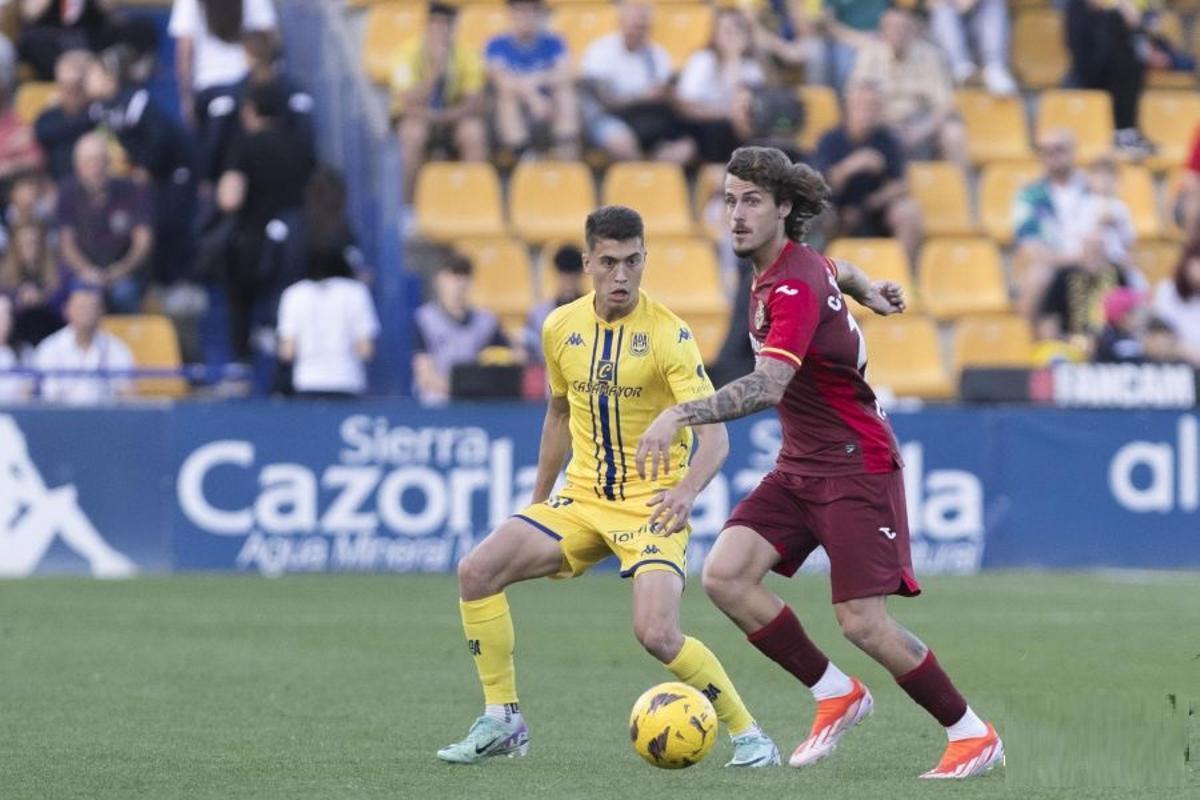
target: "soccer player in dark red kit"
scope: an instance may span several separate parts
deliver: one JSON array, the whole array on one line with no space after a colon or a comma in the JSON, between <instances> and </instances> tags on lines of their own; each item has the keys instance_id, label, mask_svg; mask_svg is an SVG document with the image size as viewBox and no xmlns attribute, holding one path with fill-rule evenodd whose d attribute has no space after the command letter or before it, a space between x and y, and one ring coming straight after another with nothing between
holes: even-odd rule
<instances>
[{"instance_id":1,"label":"soccer player in dark red kit","mask_svg":"<svg viewBox=\"0 0 1200 800\"><path fill-rule=\"evenodd\" d=\"M881 316L902 312L906 306L899 285L869 279L856 265L828 259L802 242L808 221L826 209L829 188L819 173L773 148L743 147L733 153L725 179L725 207L736 255L752 260L755 273L749 317L757 369L706 398L679 404L661 413L641 437L635 462L640 473L669 469L675 433L681 426L717 423L777 407L784 438L775 468L733 511L705 564L703 582L710 599L748 635L749 642L810 688L818 706L810 734L791 755L790 766L805 767L831 754L841 737L870 713L874 700L862 682L843 673L808 637L791 608L761 583L770 570L790 577L819 544L830 558L833 608L845 637L887 669L909 696L945 727L950 742L938 764L921 778L963 778L981 774L1003 760L1003 746L993 726L976 716L927 646L890 616L885 602L889 595L916 596L921 590L913 574L899 451L892 429L864 375L868 358L861 334L846 306L845 294Z\"/></svg>"}]
</instances>

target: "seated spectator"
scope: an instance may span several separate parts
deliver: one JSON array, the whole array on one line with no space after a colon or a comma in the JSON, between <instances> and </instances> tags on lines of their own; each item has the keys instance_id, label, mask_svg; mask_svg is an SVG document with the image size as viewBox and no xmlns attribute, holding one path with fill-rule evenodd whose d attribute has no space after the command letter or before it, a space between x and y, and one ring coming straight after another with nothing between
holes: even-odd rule
<instances>
[{"instance_id":1,"label":"seated spectator","mask_svg":"<svg viewBox=\"0 0 1200 800\"><path fill-rule=\"evenodd\" d=\"M0 293L0 404L26 401L32 396L32 386L30 380L12 372L21 366L16 352L10 344L10 334L13 328L12 303L8 296Z\"/></svg>"},{"instance_id":2,"label":"seated spectator","mask_svg":"<svg viewBox=\"0 0 1200 800\"><path fill-rule=\"evenodd\" d=\"M468 259L453 252L441 262L433 279L433 299L418 308L414 316L413 363L414 388L417 398L426 403L443 403L450 398L450 372L455 365L474 363L482 351L491 346L507 347L509 343L495 315L488 311L472 307L469 300L472 266Z\"/></svg>"},{"instance_id":3,"label":"seated spectator","mask_svg":"<svg viewBox=\"0 0 1200 800\"><path fill-rule=\"evenodd\" d=\"M47 158L47 165L53 180L60 181L70 176L73 169L73 156L75 144L85 134L93 129L96 124L89 114L89 101L86 91L86 74L94 58L88 51L74 50L63 54L54 68L58 102L41 112L35 123L35 135Z\"/></svg>"},{"instance_id":4,"label":"seated spectator","mask_svg":"<svg viewBox=\"0 0 1200 800\"><path fill-rule=\"evenodd\" d=\"M8 204L4 211L3 220L4 227L10 230L21 225L34 225L49 226L54 224L55 208L54 209L55 194L54 187L41 172L24 172L13 178L8 198Z\"/></svg>"},{"instance_id":5,"label":"seated spectator","mask_svg":"<svg viewBox=\"0 0 1200 800\"><path fill-rule=\"evenodd\" d=\"M542 363L544 359L541 335L545 320L554 309L580 298L588 291L583 274L582 252L576 247L571 245L564 245L555 252L553 258L553 266L555 277L555 287L553 296L538 305L530 311L522 335L526 363ZM549 265L543 264L542 269L547 269Z\"/></svg>"},{"instance_id":6,"label":"seated spectator","mask_svg":"<svg viewBox=\"0 0 1200 800\"><path fill-rule=\"evenodd\" d=\"M1138 128L1138 105L1145 81L1145 68L1138 53L1141 12L1133 0L1068 0L1066 7L1067 40L1071 56L1071 81L1080 88L1106 91L1112 100L1115 135L1114 145L1130 157L1143 157L1153 152L1153 145L1143 137Z\"/></svg>"},{"instance_id":7,"label":"seated spectator","mask_svg":"<svg viewBox=\"0 0 1200 800\"><path fill-rule=\"evenodd\" d=\"M1143 303L1143 295L1134 289L1119 287L1110 290L1102 299L1105 324L1098 336L1092 360L1097 363L1138 363L1144 360L1145 353L1142 339L1143 321L1146 309Z\"/></svg>"},{"instance_id":8,"label":"seated spectator","mask_svg":"<svg viewBox=\"0 0 1200 800\"><path fill-rule=\"evenodd\" d=\"M23 27L17 44L21 60L33 68L38 80L52 80L57 60L67 51L81 49L97 52L119 45L129 49L135 60L149 60L155 52L158 35L154 23L144 17L128 16L112 10L107 0L75 0L71 2L56 2L52 0L26 0L20 3ZM149 76L149 65L144 63L140 65L145 78Z\"/></svg>"},{"instance_id":9,"label":"seated spectator","mask_svg":"<svg viewBox=\"0 0 1200 800\"><path fill-rule=\"evenodd\" d=\"M1070 340L1097 335L1104 321L1102 301L1113 288L1129 286L1127 273L1109 260L1098 237L1090 237L1084 242L1082 251L1078 258L1055 270L1038 304L1035 320L1035 332L1038 339L1061 339Z\"/></svg>"},{"instance_id":10,"label":"seated spectator","mask_svg":"<svg viewBox=\"0 0 1200 800\"><path fill-rule=\"evenodd\" d=\"M127 178L114 178L110 172L108 142L102 133L89 133L80 139L75 148L75 175L64 182L59 193L57 219L63 261L77 281L103 288L109 305L116 313L135 313L139 311L146 278L146 268L154 246L148 195L145 189Z\"/></svg>"},{"instance_id":11,"label":"seated spectator","mask_svg":"<svg viewBox=\"0 0 1200 800\"><path fill-rule=\"evenodd\" d=\"M744 14L734 9L723 9L717 12L711 45L689 56L682 70L676 91L676 97L682 117L688 124L697 143L701 160L705 162L726 162L732 151L745 142L752 132L749 114L750 92L765 83L765 73L754 55L750 24Z\"/></svg>"},{"instance_id":12,"label":"seated spectator","mask_svg":"<svg viewBox=\"0 0 1200 800\"><path fill-rule=\"evenodd\" d=\"M58 265L49 244L46 230L37 224L24 224L11 229L9 247L0 266L0 294L11 297L13 302L13 340L19 344L36 346L47 336L62 327L62 319L58 307L62 299L60 295L62 287Z\"/></svg>"},{"instance_id":13,"label":"seated spectator","mask_svg":"<svg viewBox=\"0 0 1200 800\"><path fill-rule=\"evenodd\" d=\"M944 158L968 167L965 126L955 111L952 81L942 56L935 46L919 38L912 12L893 6L882 17L879 38L861 48L850 77L851 85L867 79L877 85L883 97L883 118L899 138L908 157L915 159Z\"/></svg>"},{"instance_id":14,"label":"seated spectator","mask_svg":"<svg viewBox=\"0 0 1200 800\"><path fill-rule=\"evenodd\" d=\"M1007 6L1003 0L939 0L931 4L931 34L949 58L952 76L956 84L962 85L973 79L979 70L977 63L982 64L982 80L987 92L999 95L1011 95L1017 93L1017 86L1008 68L1010 25ZM979 57L978 63L972 58L968 45L968 33L974 38Z\"/></svg>"},{"instance_id":15,"label":"seated spectator","mask_svg":"<svg viewBox=\"0 0 1200 800\"><path fill-rule=\"evenodd\" d=\"M596 39L585 50L580 71L584 89L583 113L588 138L592 144L603 149L615 160L638 160L648 157L683 164L691 160L695 151L670 103L670 85L673 72L669 56L663 47L649 39L653 10L646 0L624 0L619 7L619 30Z\"/></svg>"},{"instance_id":16,"label":"seated spectator","mask_svg":"<svg viewBox=\"0 0 1200 800\"><path fill-rule=\"evenodd\" d=\"M14 107L12 91L0 85L0 197L6 195L17 177L30 173L40 172L44 166L44 155L38 144L33 128L19 117Z\"/></svg>"},{"instance_id":17,"label":"seated spectator","mask_svg":"<svg viewBox=\"0 0 1200 800\"><path fill-rule=\"evenodd\" d=\"M103 292L97 287L80 284L71 291L64 309L67 325L41 342L34 354L33 366L48 373L41 378L40 395L44 400L71 405L86 405L110 402L134 395L133 384L127 374L105 374L111 372L121 373L134 369L135 363L129 348L118 338L100 329L104 308ZM56 371L95 372L96 376L80 375L53 375Z\"/></svg>"},{"instance_id":18,"label":"seated spectator","mask_svg":"<svg viewBox=\"0 0 1200 800\"><path fill-rule=\"evenodd\" d=\"M1153 302L1154 313L1171 327L1178 336L1182 355L1195 366L1200 368L1200 242L1193 241L1182 253L1173 276L1160 282L1154 291Z\"/></svg>"},{"instance_id":19,"label":"seated spectator","mask_svg":"<svg viewBox=\"0 0 1200 800\"><path fill-rule=\"evenodd\" d=\"M1190 363L1194 367L1200 366L1194 358L1185 350L1175 329L1161 317L1151 316L1145 324L1141 338L1144 361L1151 363Z\"/></svg>"},{"instance_id":20,"label":"seated spectator","mask_svg":"<svg viewBox=\"0 0 1200 800\"><path fill-rule=\"evenodd\" d=\"M565 160L575 160L579 154L579 112L567 47L563 39L545 28L542 0L507 0L511 18L511 32L492 38L485 51L488 72L496 91L495 123L501 144L518 154L531 147L538 150L551 149L556 157Z\"/></svg>"},{"instance_id":21,"label":"seated spectator","mask_svg":"<svg viewBox=\"0 0 1200 800\"><path fill-rule=\"evenodd\" d=\"M457 8L436 1L431 6L424 35L415 35L400 46L391 78L392 108L401 150L403 202L410 203L417 172L431 147L453 152L464 161L485 161L488 157L488 137L484 116L484 70L478 55L455 41L454 33Z\"/></svg>"},{"instance_id":22,"label":"seated spectator","mask_svg":"<svg viewBox=\"0 0 1200 800\"><path fill-rule=\"evenodd\" d=\"M905 179L905 160L900 142L883 124L880 91L874 83L860 82L852 85L847 95L843 124L827 133L820 139L815 156L815 166L825 174L832 190L832 202L836 217L836 235L862 237L895 236L902 242L914 263L922 236L922 222L918 206L909 193Z\"/></svg>"},{"instance_id":23,"label":"seated spectator","mask_svg":"<svg viewBox=\"0 0 1200 800\"><path fill-rule=\"evenodd\" d=\"M259 301L263 301L273 319L278 293L302 271L299 230L305 189L317 163L310 142L287 129L283 123L286 111L286 99L277 84L254 86L242 108L242 122L247 134L239 140L217 187L216 200L219 211L234 218L233 251L224 280L230 306L231 338L236 358L248 362L251 352L250 337Z\"/></svg>"},{"instance_id":24,"label":"seated spectator","mask_svg":"<svg viewBox=\"0 0 1200 800\"><path fill-rule=\"evenodd\" d=\"M1129 265L1130 250L1136 238L1131 212L1128 206L1117 194L1118 169L1115 160L1109 157L1103 157L1090 164L1087 174L1088 193L1085 199L1080 225L1086 235L1099 237L1110 262L1124 267Z\"/></svg>"},{"instance_id":25,"label":"seated spectator","mask_svg":"<svg viewBox=\"0 0 1200 800\"><path fill-rule=\"evenodd\" d=\"M368 388L364 364L372 358L379 325L373 301L367 288L355 279L341 242L314 245L307 253L307 274L305 279L291 285L282 293L278 315L279 359L292 364L292 385L297 395L318 398L348 398L362 395Z\"/></svg>"},{"instance_id":26,"label":"seated spectator","mask_svg":"<svg viewBox=\"0 0 1200 800\"><path fill-rule=\"evenodd\" d=\"M891 0L823 0L821 21L819 27L825 33L825 47L823 53L823 82L842 92L854 67L860 48L872 42L874 32L879 29L882 16L889 7Z\"/></svg>"},{"instance_id":27,"label":"seated spectator","mask_svg":"<svg viewBox=\"0 0 1200 800\"><path fill-rule=\"evenodd\" d=\"M237 120L237 99L250 68L242 36L248 32L274 32L277 25L276 13L270 0L174 0L167 32L175 39L177 84L179 89L181 111L196 133L200 180L209 182L216 181L223 166L231 134L230 123Z\"/></svg>"}]
</instances>

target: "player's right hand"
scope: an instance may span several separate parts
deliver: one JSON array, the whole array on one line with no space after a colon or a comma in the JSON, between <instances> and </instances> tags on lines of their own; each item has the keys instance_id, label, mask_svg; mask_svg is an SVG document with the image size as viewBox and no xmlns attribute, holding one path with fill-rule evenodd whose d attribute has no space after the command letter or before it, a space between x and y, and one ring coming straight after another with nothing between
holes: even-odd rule
<instances>
[{"instance_id":1,"label":"player's right hand","mask_svg":"<svg viewBox=\"0 0 1200 800\"><path fill-rule=\"evenodd\" d=\"M871 283L871 292L864 300L862 304L869 308L877 314L885 316L904 312L906 308L903 288L897 283L889 281L876 281Z\"/></svg>"},{"instance_id":2,"label":"player's right hand","mask_svg":"<svg viewBox=\"0 0 1200 800\"><path fill-rule=\"evenodd\" d=\"M645 504L654 508L648 523L651 532L656 535L670 536L685 529L688 523L696 494L680 486L659 492Z\"/></svg>"}]
</instances>

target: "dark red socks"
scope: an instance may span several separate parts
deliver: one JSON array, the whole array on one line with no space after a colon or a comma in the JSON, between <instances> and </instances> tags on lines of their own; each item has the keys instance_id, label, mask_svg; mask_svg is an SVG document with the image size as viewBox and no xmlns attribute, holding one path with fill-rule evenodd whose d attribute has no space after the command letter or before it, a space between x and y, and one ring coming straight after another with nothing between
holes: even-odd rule
<instances>
[{"instance_id":1,"label":"dark red socks","mask_svg":"<svg viewBox=\"0 0 1200 800\"><path fill-rule=\"evenodd\" d=\"M908 673L897 678L897 682L912 699L926 710L944 727L948 727L959 721L967 711L967 703L955 687L930 649L919 666Z\"/></svg>"},{"instance_id":2,"label":"dark red socks","mask_svg":"<svg viewBox=\"0 0 1200 800\"><path fill-rule=\"evenodd\" d=\"M790 608L786 604L776 618L760 629L748 635L750 643L810 688L820 680L829 663L829 659L807 636L799 621Z\"/></svg>"}]
</instances>

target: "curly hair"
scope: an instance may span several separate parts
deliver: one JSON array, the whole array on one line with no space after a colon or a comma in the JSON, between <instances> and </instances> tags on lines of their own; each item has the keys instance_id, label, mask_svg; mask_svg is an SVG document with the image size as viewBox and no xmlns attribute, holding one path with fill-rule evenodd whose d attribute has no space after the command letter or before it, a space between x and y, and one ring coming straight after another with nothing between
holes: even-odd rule
<instances>
[{"instance_id":1,"label":"curly hair","mask_svg":"<svg viewBox=\"0 0 1200 800\"><path fill-rule=\"evenodd\" d=\"M756 185L771 194L777 205L790 201L793 207L785 219L785 235L793 241L801 241L806 234L809 222L828 208L831 191L823 176L816 170L803 163L793 163L784 152L776 148L756 146L743 146L734 151L727 167L727 173Z\"/></svg>"}]
</instances>

